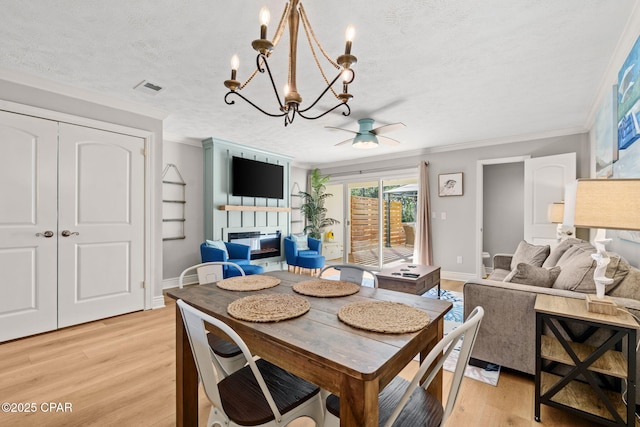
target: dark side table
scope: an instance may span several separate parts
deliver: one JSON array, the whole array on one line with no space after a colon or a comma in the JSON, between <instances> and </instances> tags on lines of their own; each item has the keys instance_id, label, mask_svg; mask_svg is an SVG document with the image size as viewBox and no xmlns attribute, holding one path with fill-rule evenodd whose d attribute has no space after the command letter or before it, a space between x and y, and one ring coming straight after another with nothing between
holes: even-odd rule
<instances>
[{"instance_id":1,"label":"dark side table","mask_svg":"<svg viewBox=\"0 0 640 427\"><path fill-rule=\"evenodd\" d=\"M420 295L435 286L438 286L438 297L440 297L440 267L415 264L404 263L393 267L386 268L377 273L378 283L380 288Z\"/></svg>"},{"instance_id":2,"label":"dark side table","mask_svg":"<svg viewBox=\"0 0 640 427\"><path fill-rule=\"evenodd\" d=\"M590 420L606 426L635 426L636 376L636 335L640 326L630 314L619 311L616 316L589 312L585 300L541 294L536 297L536 365L535 388L535 420L540 422L540 405L544 404L569 411ZM584 343L598 330L607 330L606 336L600 344L590 345ZM631 403L625 406L620 392L622 379L627 381L626 401ZM625 340L628 344L625 352L622 345ZM584 332L576 334L578 328Z\"/></svg>"}]
</instances>

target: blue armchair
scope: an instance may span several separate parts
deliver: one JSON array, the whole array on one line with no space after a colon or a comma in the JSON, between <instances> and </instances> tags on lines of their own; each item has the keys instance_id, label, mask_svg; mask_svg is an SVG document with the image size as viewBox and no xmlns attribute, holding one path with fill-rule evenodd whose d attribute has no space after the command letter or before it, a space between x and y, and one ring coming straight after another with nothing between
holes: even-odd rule
<instances>
[{"instance_id":1,"label":"blue armchair","mask_svg":"<svg viewBox=\"0 0 640 427\"><path fill-rule=\"evenodd\" d=\"M200 245L202 263L209 262L231 262L237 264L245 270L245 274L256 274L247 272L248 268L246 267L252 267L250 264L250 247L247 245L225 242L226 251L210 245L205 242ZM229 265L223 265L223 272L224 278L240 276L241 272Z\"/></svg>"},{"instance_id":2,"label":"blue armchair","mask_svg":"<svg viewBox=\"0 0 640 427\"><path fill-rule=\"evenodd\" d=\"M288 270L297 273L301 272L302 268L310 269L313 275L324 266L325 257L321 255L321 240L308 237L306 237L308 249L299 249L295 238L289 236L284 238L285 259L288 265Z\"/></svg>"}]
</instances>

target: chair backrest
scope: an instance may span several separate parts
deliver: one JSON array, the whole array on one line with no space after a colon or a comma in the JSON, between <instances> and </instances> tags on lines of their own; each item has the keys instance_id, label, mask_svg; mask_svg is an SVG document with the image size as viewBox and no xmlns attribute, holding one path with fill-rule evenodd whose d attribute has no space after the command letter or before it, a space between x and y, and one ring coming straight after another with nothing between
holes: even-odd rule
<instances>
[{"instance_id":1,"label":"chair backrest","mask_svg":"<svg viewBox=\"0 0 640 427\"><path fill-rule=\"evenodd\" d=\"M298 255L298 251L296 242L292 238L287 236L283 239L284 243L285 257L287 264L295 265L296 259Z\"/></svg>"},{"instance_id":2,"label":"chair backrest","mask_svg":"<svg viewBox=\"0 0 640 427\"><path fill-rule=\"evenodd\" d=\"M282 417L251 354L250 350L242 339L233 329L223 322L187 304L183 300L178 300L177 304L180 310L189 340L196 366L206 394L211 403L223 414L228 426L229 420L224 411L218 386L218 372L222 372L222 368L210 348L206 335L205 322L217 327L231 339L242 351L277 421Z\"/></svg>"},{"instance_id":3,"label":"chair backrest","mask_svg":"<svg viewBox=\"0 0 640 427\"><path fill-rule=\"evenodd\" d=\"M339 280L346 281L363 285L364 279L365 281L364 273L369 273L372 277L374 289L378 287L378 280L376 275L370 270L359 265L347 264L336 264L325 266L318 275L318 278L322 278L323 274L328 270L333 269L340 271Z\"/></svg>"},{"instance_id":4,"label":"chair backrest","mask_svg":"<svg viewBox=\"0 0 640 427\"><path fill-rule=\"evenodd\" d=\"M225 262L228 260L228 256L227 251L221 249L217 247L209 246L205 241L200 245L201 261L204 262Z\"/></svg>"},{"instance_id":5,"label":"chair backrest","mask_svg":"<svg viewBox=\"0 0 640 427\"><path fill-rule=\"evenodd\" d=\"M451 413L456 402L466 366L467 366L484 313L483 307L477 306L469 315L463 324L447 334L429 353L421 365L392 415L384 426L391 426L405 406L416 387L421 386L426 389L441 368L444 362L457 345L458 340L462 339L460 350L446 404L441 423L442 427ZM427 373L426 379L421 385L420 382ZM442 357L431 367L438 356Z\"/></svg>"},{"instance_id":6,"label":"chair backrest","mask_svg":"<svg viewBox=\"0 0 640 427\"><path fill-rule=\"evenodd\" d=\"M222 266L229 266L238 269L243 277L245 274L244 270L237 264L230 262L207 262L199 264L187 268L183 270L179 277L179 288L183 288L185 275L194 270L198 271L199 284L211 283L223 279ZM219 269L214 266L220 266ZM209 269L209 267L214 267L213 269ZM207 280L202 282L203 278Z\"/></svg>"}]
</instances>

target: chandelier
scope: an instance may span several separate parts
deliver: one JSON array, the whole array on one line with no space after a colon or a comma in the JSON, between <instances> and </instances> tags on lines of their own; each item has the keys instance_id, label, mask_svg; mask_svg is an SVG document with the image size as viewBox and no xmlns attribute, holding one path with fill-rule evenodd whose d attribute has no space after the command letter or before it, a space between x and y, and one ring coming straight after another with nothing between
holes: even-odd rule
<instances>
[{"instance_id":1,"label":"chandelier","mask_svg":"<svg viewBox=\"0 0 640 427\"><path fill-rule=\"evenodd\" d=\"M229 90L224 99L229 106L236 103L230 96L236 96L241 98L258 110L271 117L284 117L285 126L293 122L297 114L303 118L312 120L317 119L340 107L344 108L343 115L348 116L351 111L347 101L353 97L348 91L348 85L354 81L355 74L350 65L357 63L357 58L351 54L352 41L355 32L352 26L347 27L345 52L334 61L329 56L317 40L303 7L298 0L290 0L286 5L272 41L267 40L267 26L270 19L270 14L267 8L263 7L260 12L260 38L252 42L252 48L258 52L256 59L256 68L246 81L242 83L236 79L239 62L237 55L233 56L231 62L231 78L223 83ZM300 21L302 23L310 49L316 64L327 86L311 104L302 108L302 96L298 92L296 82L297 42L299 25ZM269 112L259 107L239 92L249 84L258 72L265 73L269 76L278 104L278 112ZM289 28L289 60L287 84L284 88L284 103L277 89L268 63L268 59L280 40L287 24ZM327 92L331 92L338 101L337 105L324 112L311 111ZM321 66L314 43L325 58L335 69L339 70L338 75L330 82ZM342 92L336 92L332 86L342 77Z\"/></svg>"}]
</instances>

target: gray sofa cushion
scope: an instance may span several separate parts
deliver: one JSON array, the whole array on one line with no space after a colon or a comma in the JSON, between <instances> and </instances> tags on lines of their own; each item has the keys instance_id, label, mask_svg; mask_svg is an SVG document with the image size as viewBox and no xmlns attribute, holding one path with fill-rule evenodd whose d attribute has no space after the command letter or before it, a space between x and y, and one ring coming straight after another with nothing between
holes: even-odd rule
<instances>
[{"instance_id":1,"label":"gray sofa cushion","mask_svg":"<svg viewBox=\"0 0 640 427\"><path fill-rule=\"evenodd\" d=\"M605 272L605 276L613 279L613 283L606 287L606 293L609 294L621 284L625 280L623 287L631 287L640 286L640 283L634 283L633 279L627 282L625 279L629 273L631 268L630 264L623 258L620 255L609 252L610 261ZM630 294L634 299L639 296L636 289L636 292ZM622 289L620 293L624 294L626 290Z\"/></svg>"},{"instance_id":2,"label":"gray sofa cushion","mask_svg":"<svg viewBox=\"0 0 640 427\"><path fill-rule=\"evenodd\" d=\"M560 242L555 248L551 250L549 255L541 266L547 268L556 266L559 260L570 247L574 245L579 244L584 241L574 238L569 238Z\"/></svg>"},{"instance_id":3,"label":"gray sofa cushion","mask_svg":"<svg viewBox=\"0 0 640 427\"><path fill-rule=\"evenodd\" d=\"M595 283L593 280L593 274L595 270L596 262L591 258L591 254L595 253L595 247L586 248L576 245L572 245L560 258L556 265L561 267L561 271L553 286L555 288L587 293L595 293Z\"/></svg>"},{"instance_id":4,"label":"gray sofa cushion","mask_svg":"<svg viewBox=\"0 0 640 427\"><path fill-rule=\"evenodd\" d=\"M557 266L549 269L541 267L537 267L524 263L519 263L515 269L503 280L507 282L515 283L533 286L537 286L550 288L554 283L560 273L561 268Z\"/></svg>"},{"instance_id":5,"label":"gray sofa cushion","mask_svg":"<svg viewBox=\"0 0 640 427\"><path fill-rule=\"evenodd\" d=\"M511 270L515 269L519 263L526 263L537 267L541 267L546 258L549 256L551 246L547 245L542 246L529 244L527 241L521 241L516 250L511 261Z\"/></svg>"},{"instance_id":6,"label":"gray sofa cushion","mask_svg":"<svg viewBox=\"0 0 640 427\"><path fill-rule=\"evenodd\" d=\"M493 271L487 279L490 280L502 281L510 274L510 270L498 269L494 269Z\"/></svg>"}]
</instances>

